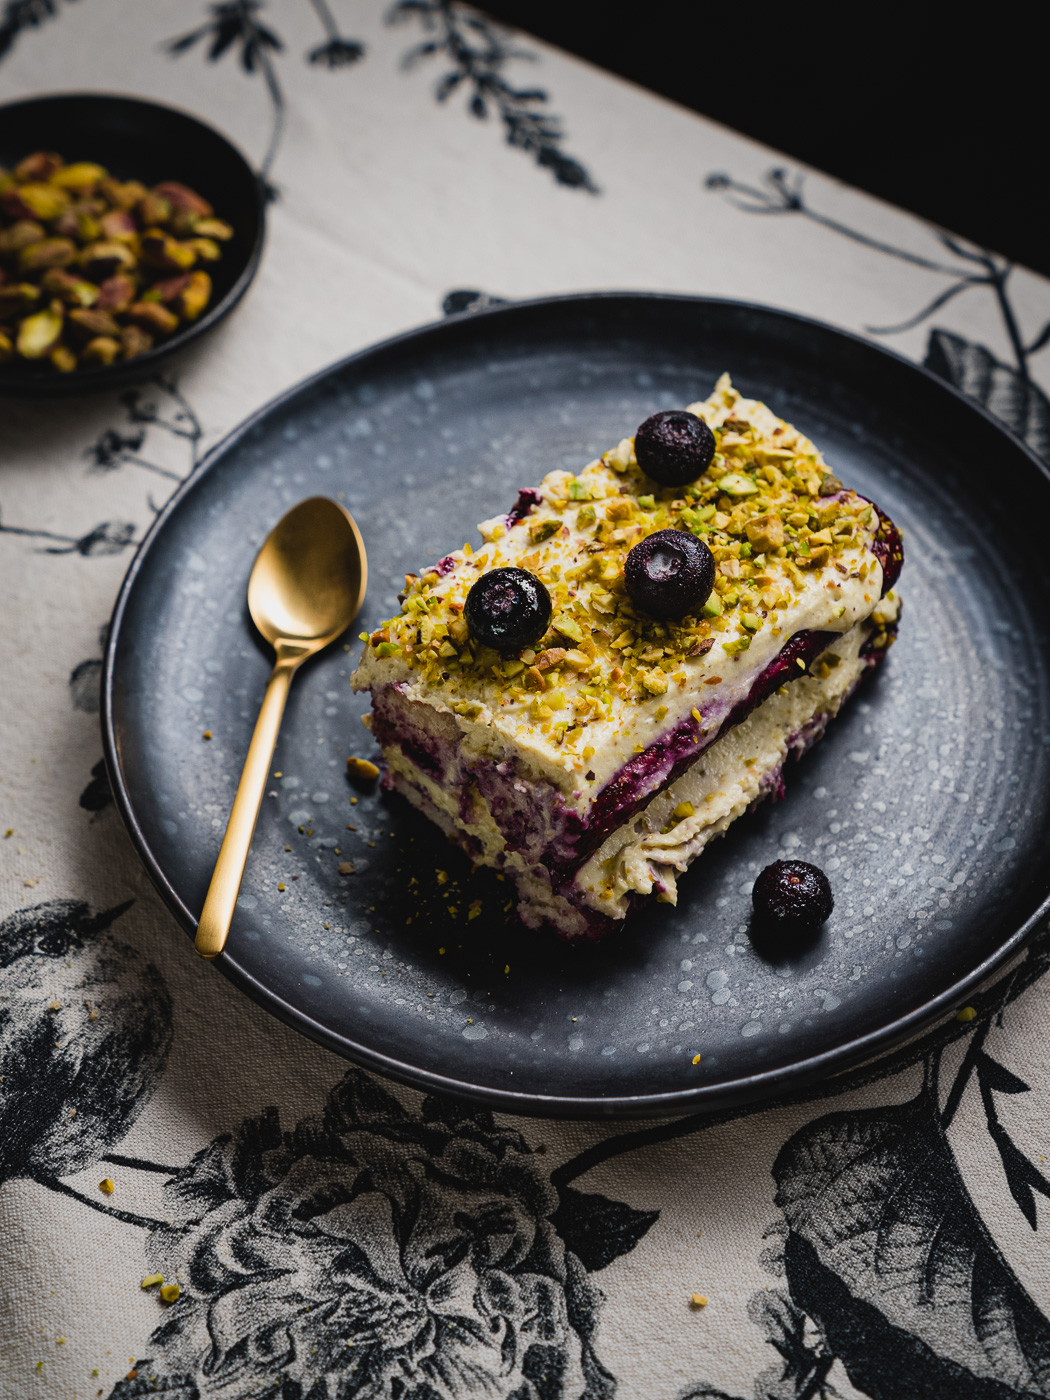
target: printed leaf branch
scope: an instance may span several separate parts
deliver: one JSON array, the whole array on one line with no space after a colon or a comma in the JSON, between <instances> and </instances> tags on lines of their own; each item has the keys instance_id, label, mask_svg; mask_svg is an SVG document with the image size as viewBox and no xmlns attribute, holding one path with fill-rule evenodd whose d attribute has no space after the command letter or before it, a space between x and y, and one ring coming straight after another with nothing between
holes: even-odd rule
<instances>
[{"instance_id":1,"label":"printed leaf branch","mask_svg":"<svg viewBox=\"0 0 1050 1400\"><path fill-rule=\"evenodd\" d=\"M117 554L134 543L135 525L129 522L117 521L103 522L81 537L69 536L47 530L7 525L0 518L0 532L30 538L53 541L53 544L38 551L47 554L68 554L77 553L85 557L98 557Z\"/></svg>"},{"instance_id":2,"label":"printed leaf branch","mask_svg":"<svg viewBox=\"0 0 1050 1400\"><path fill-rule=\"evenodd\" d=\"M709 175L705 182L707 189L724 193L729 203L744 212L763 214L795 214L865 247L917 267L955 279L952 286L931 301L920 313L895 326L866 328L870 334L897 334L914 328L952 298L971 287L986 286L993 290L1016 363L1016 373L1025 381L1030 380L1028 358L1050 342L1050 324L1031 345L1024 345L1007 288L1013 265L984 249L970 247L944 230L936 230L937 239L952 255L973 266L962 268L886 243L812 208L805 199L801 172L792 177L784 167L776 167L766 173L761 186L748 185L722 172Z\"/></svg>"},{"instance_id":3,"label":"printed leaf branch","mask_svg":"<svg viewBox=\"0 0 1050 1400\"><path fill-rule=\"evenodd\" d=\"M61 8L57 0L8 0L0 13L0 60L10 51L22 33L57 18Z\"/></svg>"},{"instance_id":4,"label":"printed leaf branch","mask_svg":"<svg viewBox=\"0 0 1050 1400\"><path fill-rule=\"evenodd\" d=\"M71 1187L57 1178L45 1175L40 1175L33 1178L39 1184L55 1192L72 1198L98 1212L123 1223L147 1229L163 1228L163 1222L155 1218L145 1216L106 1204Z\"/></svg>"},{"instance_id":5,"label":"printed leaf branch","mask_svg":"<svg viewBox=\"0 0 1050 1400\"><path fill-rule=\"evenodd\" d=\"M1050 1199L1050 1182L1016 1146L999 1118L994 1098L995 1093L1016 1094L1028 1092L1029 1086L981 1049L974 1059L980 1093L989 1132L1001 1158L1006 1180L1012 1196L1033 1230L1037 1229L1037 1210L1033 1190Z\"/></svg>"},{"instance_id":6,"label":"printed leaf branch","mask_svg":"<svg viewBox=\"0 0 1050 1400\"><path fill-rule=\"evenodd\" d=\"M166 42L164 49L170 56L178 57L200 43L207 47L206 57L209 62L217 62L229 49L236 49L245 74L261 73L268 92L273 114L273 122L269 144L260 167L260 176L266 184L283 135L285 116L285 101L271 57L284 49L283 42L276 33L257 18L264 5L264 0L220 0L209 6L211 18L195 29Z\"/></svg>"},{"instance_id":7,"label":"printed leaf branch","mask_svg":"<svg viewBox=\"0 0 1050 1400\"><path fill-rule=\"evenodd\" d=\"M332 70L348 66L360 60L365 55L365 46L358 41L345 39L340 33L333 14L326 0L309 0L326 34L326 39L324 43L308 51L306 60L311 64L325 66Z\"/></svg>"},{"instance_id":8,"label":"printed leaf branch","mask_svg":"<svg viewBox=\"0 0 1050 1400\"><path fill-rule=\"evenodd\" d=\"M539 88L514 88L503 75L504 65L513 59L535 61L535 54L511 46L504 32L484 17L448 0L398 0L387 17L392 25L416 18L431 37L408 51L401 62L407 70L425 59L444 54L452 66L439 80L434 91L439 102L444 102L462 85L466 85L468 110L481 120L493 112L503 121L507 143L531 155L539 166L550 170L557 183L595 193L599 192L583 165L560 148L564 137L560 120L536 108L548 101L548 92Z\"/></svg>"}]
</instances>

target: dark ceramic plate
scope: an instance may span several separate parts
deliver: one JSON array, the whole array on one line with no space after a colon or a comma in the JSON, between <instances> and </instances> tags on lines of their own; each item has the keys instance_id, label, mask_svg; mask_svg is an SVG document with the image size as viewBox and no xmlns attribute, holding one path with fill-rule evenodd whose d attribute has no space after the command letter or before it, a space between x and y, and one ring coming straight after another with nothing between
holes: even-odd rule
<instances>
[{"instance_id":1,"label":"dark ceramic plate","mask_svg":"<svg viewBox=\"0 0 1050 1400\"><path fill-rule=\"evenodd\" d=\"M136 359L59 375L50 365L16 360L0 367L0 395L63 396L112 388L148 377L161 361L206 333L237 304L255 275L262 252L265 222L265 197L260 181L239 151L222 134L185 112L141 99L102 93L81 92L32 98L0 107L0 166L11 166L33 150L57 150L68 160L95 160L120 179L139 179L148 185L164 180L178 180L198 190L234 229L233 237L223 245L223 259L207 267L213 282L213 299L200 318Z\"/></svg>"},{"instance_id":2,"label":"dark ceramic plate","mask_svg":"<svg viewBox=\"0 0 1050 1400\"><path fill-rule=\"evenodd\" d=\"M443 1089L519 1112L581 1116L665 1115L773 1095L872 1053L958 1005L969 989L1022 943L1050 902L1050 573L1036 522L1050 518L1050 484L1041 465L993 420L927 372L859 338L778 311L704 299L612 294L540 301L454 318L361 353L288 394L233 434L174 496L141 548L118 599L105 666L104 735L117 803L154 882L188 933L194 930L270 664L245 612L245 580L262 537L290 504L315 492L337 496L355 513L370 551L370 597L352 635L302 674L293 691L222 971L264 1007L340 1054L419 1087ZM403 573L456 547L551 467L578 468L656 409L701 398L726 367L744 393L759 396L821 444L836 473L885 507L905 531L904 615L899 644L818 747L787 775L788 798L743 818L683 879L678 909L651 903L605 946L574 948L517 928L504 914L510 890L489 872L478 872L401 799L379 792L352 803L344 759L373 752L347 679L360 651L355 635L392 613ZM762 866L783 855L816 861L830 874L838 903L829 924L810 947L755 947L748 936L751 883Z\"/></svg>"}]
</instances>

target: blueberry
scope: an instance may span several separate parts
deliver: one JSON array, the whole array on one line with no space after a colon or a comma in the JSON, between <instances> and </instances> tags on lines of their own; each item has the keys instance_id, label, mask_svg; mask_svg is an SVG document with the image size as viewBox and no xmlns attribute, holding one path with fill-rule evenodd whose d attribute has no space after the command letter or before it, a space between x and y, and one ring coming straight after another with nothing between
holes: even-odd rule
<instances>
[{"instance_id":1,"label":"blueberry","mask_svg":"<svg viewBox=\"0 0 1050 1400\"><path fill-rule=\"evenodd\" d=\"M705 543L687 531L664 529L653 533L629 550L625 564L625 586L633 604L654 618L667 619L694 613L706 602L714 586L716 568L713 556Z\"/></svg>"},{"instance_id":2,"label":"blueberry","mask_svg":"<svg viewBox=\"0 0 1050 1400\"><path fill-rule=\"evenodd\" d=\"M552 609L550 596L543 583L530 572L515 567L501 567L483 574L469 590L465 604L464 615L472 636L477 642L505 653L518 651L539 639L548 628Z\"/></svg>"},{"instance_id":3,"label":"blueberry","mask_svg":"<svg viewBox=\"0 0 1050 1400\"><path fill-rule=\"evenodd\" d=\"M810 863L799 861L776 861L763 870L754 884L752 895L755 916L761 925L791 931L813 930L826 921L833 909L834 902L830 883L822 870Z\"/></svg>"},{"instance_id":4,"label":"blueberry","mask_svg":"<svg viewBox=\"0 0 1050 1400\"><path fill-rule=\"evenodd\" d=\"M706 471L712 461L716 446L713 433L703 419L685 410L665 410L652 415L638 428L635 438L635 453L638 464L649 477L664 486L681 486L694 481Z\"/></svg>"}]
</instances>

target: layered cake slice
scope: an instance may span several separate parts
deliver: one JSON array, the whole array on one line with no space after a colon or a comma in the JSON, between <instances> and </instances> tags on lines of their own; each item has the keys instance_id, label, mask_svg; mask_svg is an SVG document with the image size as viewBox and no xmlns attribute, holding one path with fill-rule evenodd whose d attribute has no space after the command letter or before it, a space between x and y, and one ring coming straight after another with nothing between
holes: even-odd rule
<instances>
[{"instance_id":1,"label":"layered cake slice","mask_svg":"<svg viewBox=\"0 0 1050 1400\"><path fill-rule=\"evenodd\" d=\"M762 797L782 795L782 765L815 742L866 671L882 659L895 633L899 605L893 588L903 560L899 533L880 509L835 479L814 444L760 402L742 398L724 375L707 401L658 414L578 474L551 471L538 488L522 490L511 513L481 524L482 546L454 552L418 575L407 574L401 612L369 636L353 687L372 692L371 726L386 763L385 782L429 816L477 862L503 869L516 884L521 918L532 927L547 922L568 938L596 938L617 925L642 895L676 903L678 877L713 838Z\"/></svg>"}]
</instances>

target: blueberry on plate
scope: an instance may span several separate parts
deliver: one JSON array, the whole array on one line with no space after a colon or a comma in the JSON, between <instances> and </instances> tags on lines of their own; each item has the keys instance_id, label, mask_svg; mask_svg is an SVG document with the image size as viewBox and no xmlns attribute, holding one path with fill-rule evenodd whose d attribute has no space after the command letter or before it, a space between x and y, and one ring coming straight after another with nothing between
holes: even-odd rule
<instances>
[{"instance_id":1,"label":"blueberry on plate","mask_svg":"<svg viewBox=\"0 0 1050 1400\"><path fill-rule=\"evenodd\" d=\"M637 608L657 619L671 619L694 613L708 600L714 584L716 567L712 553L704 542L689 532L672 529L664 529L653 533L630 550L625 561L625 585L631 601Z\"/></svg>"},{"instance_id":2,"label":"blueberry on plate","mask_svg":"<svg viewBox=\"0 0 1050 1400\"><path fill-rule=\"evenodd\" d=\"M753 906L756 918L764 927L794 931L814 930L827 920L835 906L828 878L820 868L804 861L780 860L766 867L757 878L752 891Z\"/></svg>"},{"instance_id":3,"label":"blueberry on plate","mask_svg":"<svg viewBox=\"0 0 1050 1400\"><path fill-rule=\"evenodd\" d=\"M714 456L716 445L713 433L703 419L685 410L663 410L652 415L638 428L635 438L635 457L641 469L655 481L664 486L682 486L694 481L706 471Z\"/></svg>"},{"instance_id":4,"label":"blueberry on plate","mask_svg":"<svg viewBox=\"0 0 1050 1400\"><path fill-rule=\"evenodd\" d=\"M464 614L471 635L477 642L502 652L516 652L538 640L548 628L552 610L551 598L544 584L533 573L514 567L501 567L483 574L472 586L467 595Z\"/></svg>"}]
</instances>

